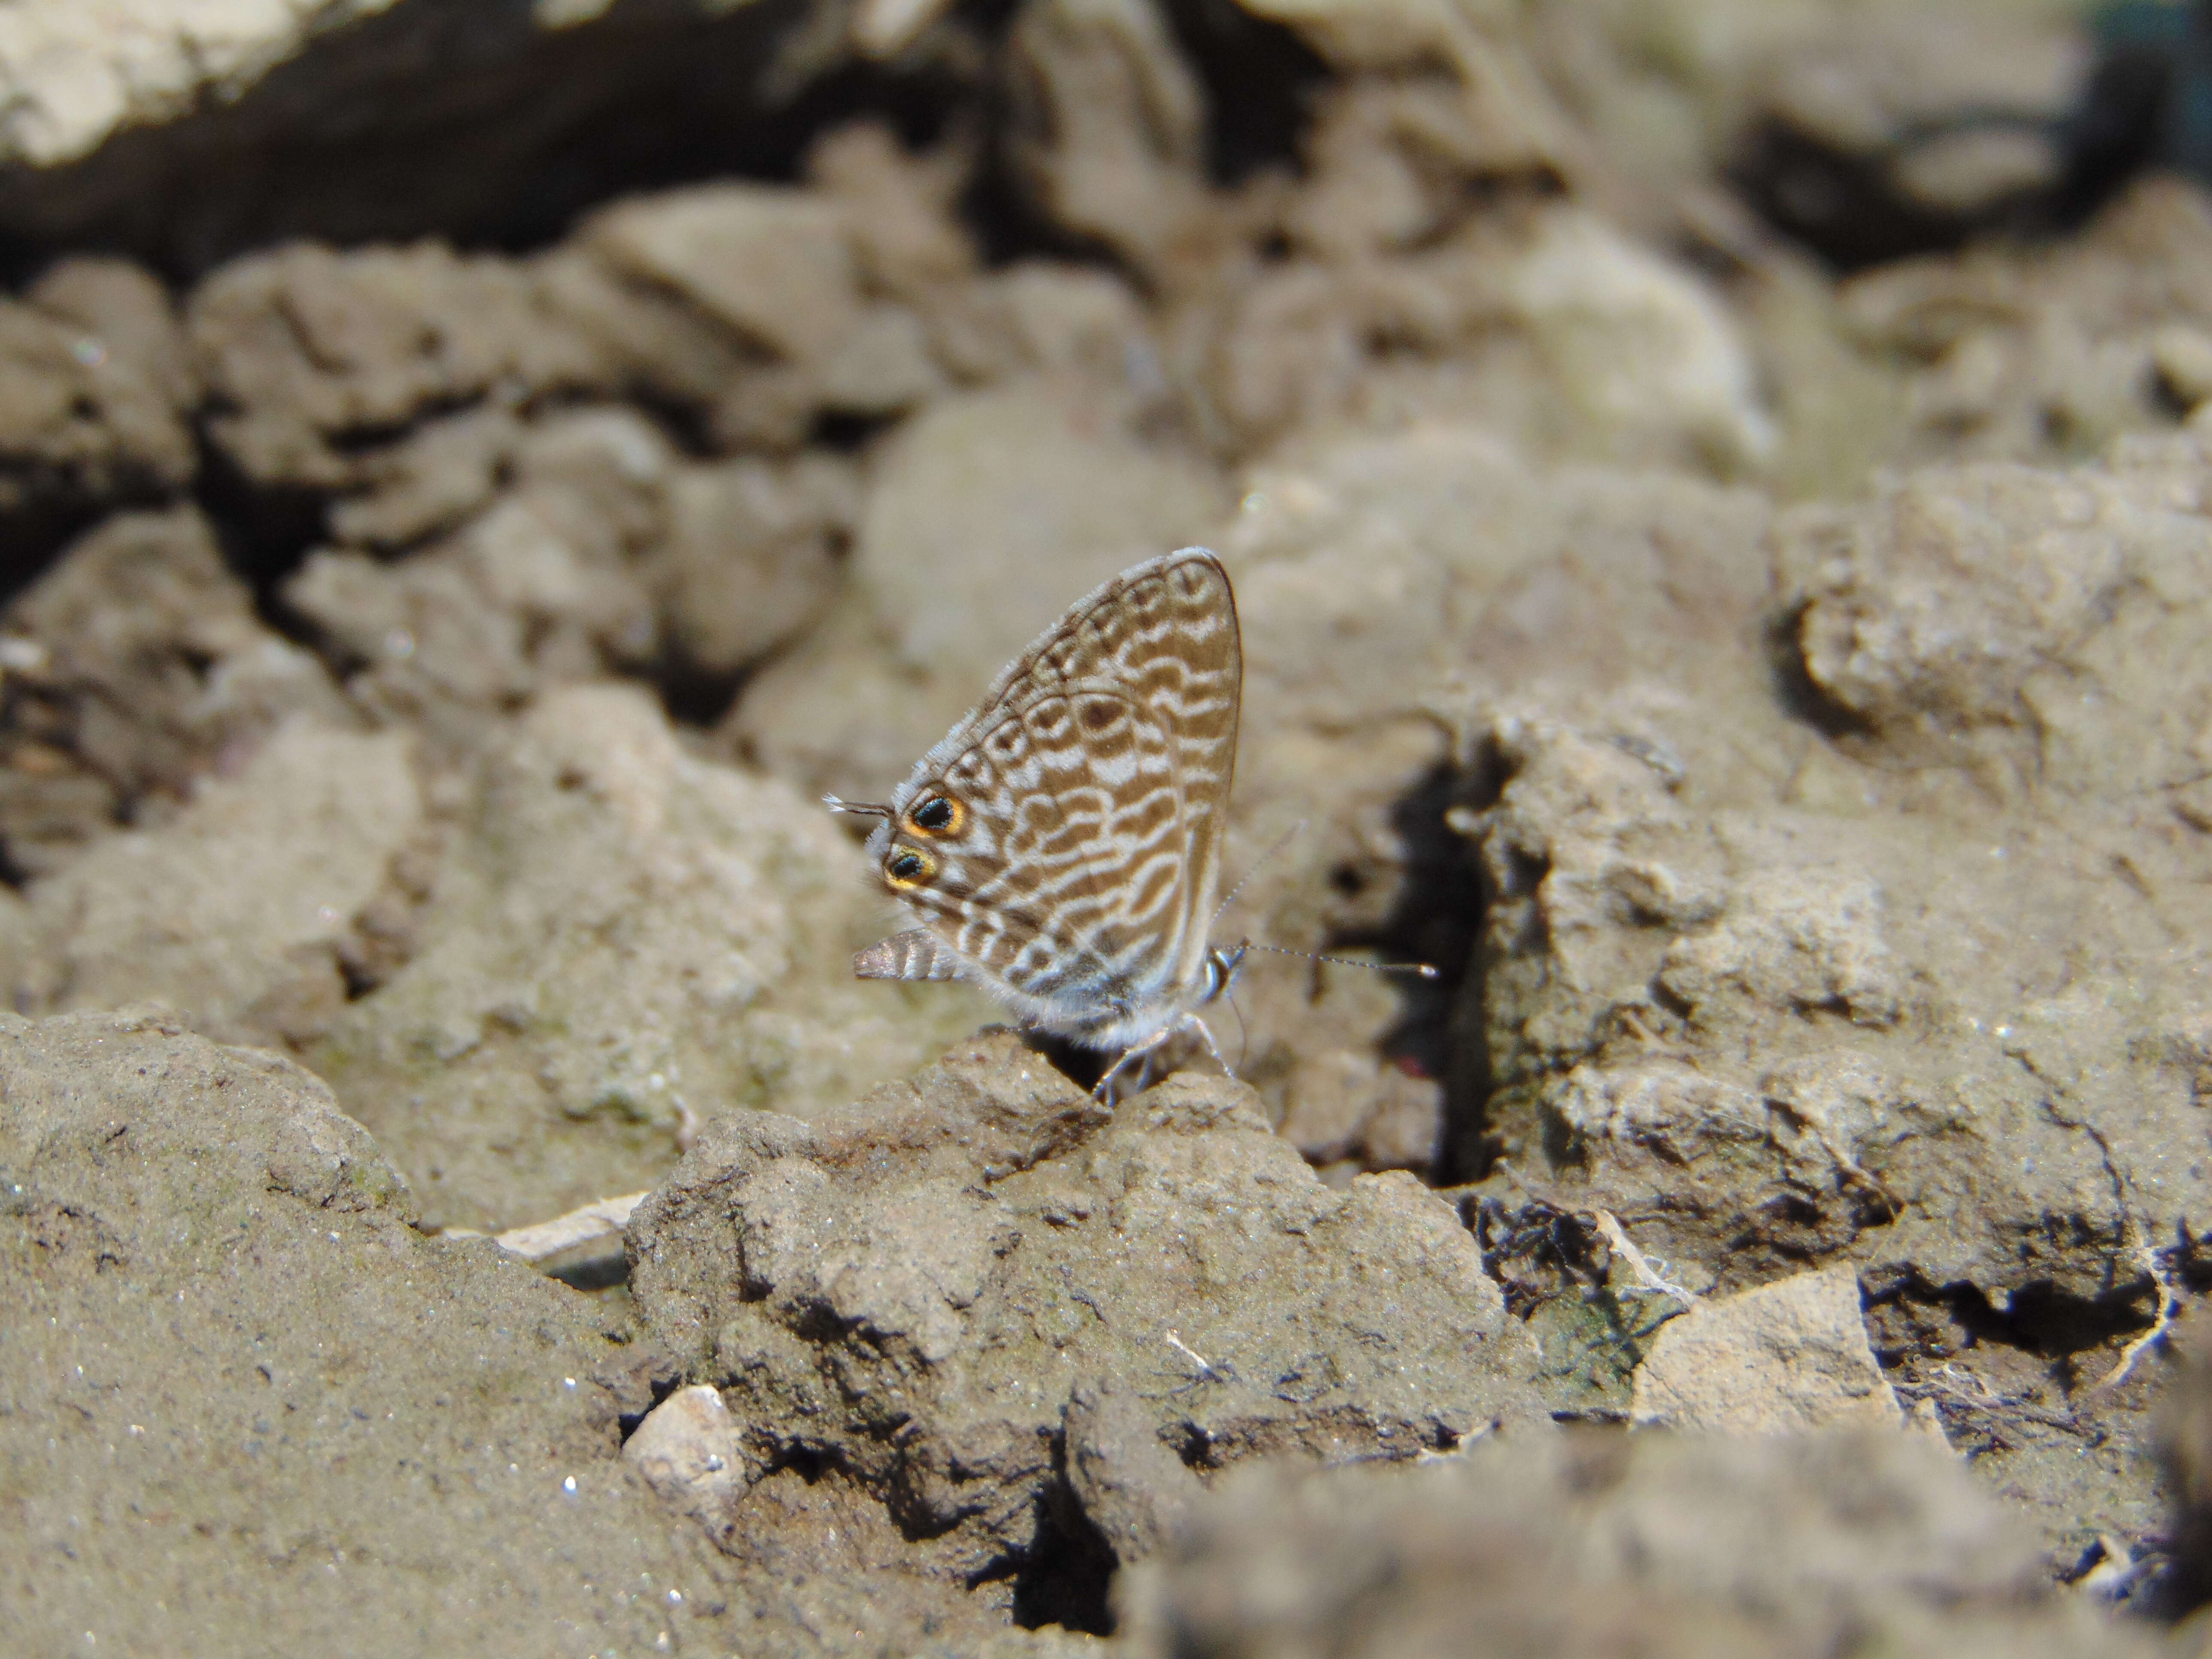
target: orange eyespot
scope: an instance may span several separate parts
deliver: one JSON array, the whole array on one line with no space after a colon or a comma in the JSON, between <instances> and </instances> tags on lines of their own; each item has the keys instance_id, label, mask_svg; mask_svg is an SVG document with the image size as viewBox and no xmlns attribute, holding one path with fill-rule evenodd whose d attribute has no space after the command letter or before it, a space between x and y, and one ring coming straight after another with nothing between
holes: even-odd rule
<instances>
[{"instance_id":1,"label":"orange eyespot","mask_svg":"<svg viewBox=\"0 0 2212 1659\"><path fill-rule=\"evenodd\" d=\"M886 860L883 867L885 880L895 888L906 890L918 885L935 874L935 863L927 854L914 848L902 847L895 849Z\"/></svg>"},{"instance_id":2,"label":"orange eyespot","mask_svg":"<svg viewBox=\"0 0 2212 1659\"><path fill-rule=\"evenodd\" d=\"M957 800L945 794L934 793L925 797L908 812L907 817L909 826L920 833L929 835L957 836L964 821L964 811Z\"/></svg>"}]
</instances>

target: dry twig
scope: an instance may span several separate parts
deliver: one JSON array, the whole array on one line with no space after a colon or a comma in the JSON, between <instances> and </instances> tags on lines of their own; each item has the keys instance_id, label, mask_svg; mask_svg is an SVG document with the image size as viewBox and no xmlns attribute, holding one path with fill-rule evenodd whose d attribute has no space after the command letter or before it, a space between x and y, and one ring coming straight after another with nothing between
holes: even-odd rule
<instances>
[{"instance_id":1,"label":"dry twig","mask_svg":"<svg viewBox=\"0 0 2212 1659\"><path fill-rule=\"evenodd\" d=\"M2092 1399L2116 1389L2130 1376L2142 1355L2166 1335L2180 1311L2181 1299L2171 1277L2148 1242L2140 1242L2135 1254L2149 1274L2158 1292L2159 1304L2151 1328L2129 1343L2116 1364L2086 1392Z\"/></svg>"},{"instance_id":2,"label":"dry twig","mask_svg":"<svg viewBox=\"0 0 2212 1659\"><path fill-rule=\"evenodd\" d=\"M1609 1211L1600 1209L1594 1212L1595 1225L1612 1249L1623 1259L1641 1286L1674 1297L1689 1307L1699 1300L1695 1293L1666 1278L1661 1270L1667 1264L1650 1259L1631 1241L1619 1221Z\"/></svg>"}]
</instances>

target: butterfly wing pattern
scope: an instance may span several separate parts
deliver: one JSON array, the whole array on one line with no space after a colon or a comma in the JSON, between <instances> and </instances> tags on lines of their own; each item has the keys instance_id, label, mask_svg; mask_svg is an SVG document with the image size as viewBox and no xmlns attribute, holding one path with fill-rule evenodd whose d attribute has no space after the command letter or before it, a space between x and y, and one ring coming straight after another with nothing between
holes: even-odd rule
<instances>
[{"instance_id":1,"label":"butterfly wing pattern","mask_svg":"<svg viewBox=\"0 0 2212 1659\"><path fill-rule=\"evenodd\" d=\"M1096 1048L1127 1053L1155 1042L1219 987L1206 937L1218 889L1238 728L1243 658L1233 594L1225 570L1210 550L1191 547L1136 565L1084 598L998 678L979 706L925 756L893 797L867 848L887 886L925 925L877 944L854 959L860 977L970 980L991 990L1030 1024Z\"/></svg>"}]
</instances>

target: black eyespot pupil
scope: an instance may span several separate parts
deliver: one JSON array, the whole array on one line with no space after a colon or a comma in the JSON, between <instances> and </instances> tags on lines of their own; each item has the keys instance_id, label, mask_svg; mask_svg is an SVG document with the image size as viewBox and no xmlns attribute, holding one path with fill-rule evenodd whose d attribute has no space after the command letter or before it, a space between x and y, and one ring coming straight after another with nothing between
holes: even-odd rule
<instances>
[{"instance_id":1,"label":"black eyespot pupil","mask_svg":"<svg viewBox=\"0 0 2212 1659\"><path fill-rule=\"evenodd\" d=\"M890 866L892 875L903 879L910 879L919 875L924 867L922 860L914 853L908 852L898 854L891 862Z\"/></svg>"},{"instance_id":2,"label":"black eyespot pupil","mask_svg":"<svg viewBox=\"0 0 2212 1659\"><path fill-rule=\"evenodd\" d=\"M924 803L913 813L913 820L919 827L933 831L945 829L952 820L954 813L951 803L941 797L934 797Z\"/></svg>"}]
</instances>

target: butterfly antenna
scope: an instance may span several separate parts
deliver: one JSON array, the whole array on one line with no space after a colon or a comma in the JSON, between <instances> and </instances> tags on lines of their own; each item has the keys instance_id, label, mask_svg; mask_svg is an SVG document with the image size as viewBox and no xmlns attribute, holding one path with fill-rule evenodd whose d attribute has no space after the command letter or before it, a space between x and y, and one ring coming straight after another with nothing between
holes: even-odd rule
<instances>
[{"instance_id":1,"label":"butterfly antenna","mask_svg":"<svg viewBox=\"0 0 2212 1659\"><path fill-rule=\"evenodd\" d=\"M1318 963L1326 963L1382 972L1411 972L1424 979L1434 980L1439 977L1439 971L1434 965L1420 963L1376 963L1332 955L1298 951L1247 941L1239 949L1255 949Z\"/></svg>"},{"instance_id":2,"label":"butterfly antenna","mask_svg":"<svg viewBox=\"0 0 2212 1659\"><path fill-rule=\"evenodd\" d=\"M888 805L851 802L832 794L824 794L821 799L822 803L834 812L854 815L878 817L888 818L892 816L891 808Z\"/></svg>"},{"instance_id":3,"label":"butterfly antenna","mask_svg":"<svg viewBox=\"0 0 2212 1659\"><path fill-rule=\"evenodd\" d=\"M1410 971L1425 979L1434 980L1440 976L1435 966L1425 963L1382 963L1293 950L1255 943L1247 939L1238 948L1238 953L1251 948L1310 960L1380 971ZM1301 819L1273 842L1237 882L1217 908L1212 921L1216 924L1251 879L1310 826L1310 819ZM1241 1009L1237 1013L1242 1024Z\"/></svg>"},{"instance_id":4,"label":"butterfly antenna","mask_svg":"<svg viewBox=\"0 0 2212 1659\"><path fill-rule=\"evenodd\" d=\"M1249 867L1220 902L1209 925L1209 932L1253 878L1308 827L1310 819L1301 819L1273 842Z\"/></svg>"}]
</instances>

